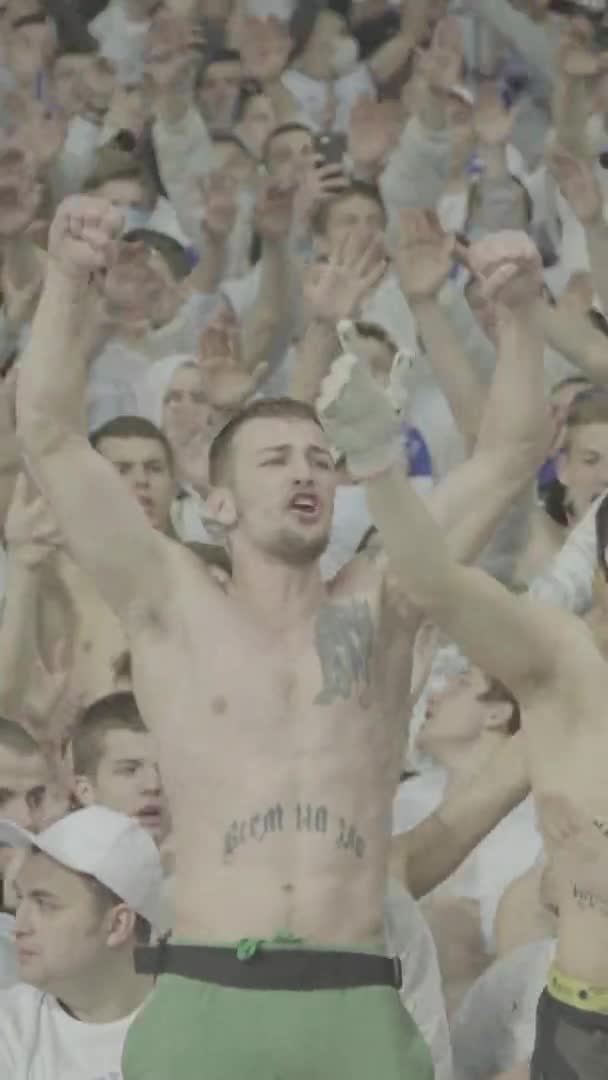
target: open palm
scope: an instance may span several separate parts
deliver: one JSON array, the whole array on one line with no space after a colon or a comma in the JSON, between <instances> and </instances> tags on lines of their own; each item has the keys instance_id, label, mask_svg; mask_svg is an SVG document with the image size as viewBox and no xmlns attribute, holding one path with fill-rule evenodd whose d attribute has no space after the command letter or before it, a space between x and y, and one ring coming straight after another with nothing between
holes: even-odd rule
<instances>
[{"instance_id":1,"label":"open palm","mask_svg":"<svg viewBox=\"0 0 608 1080\"><path fill-rule=\"evenodd\" d=\"M489 147L504 145L508 140L512 132L517 115L517 108L506 109L498 88L496 84L489 84L479 88L477 101L473 116L475 132L481 144Z\"/></svg>"},{"instance_id":2,"label":"open palm","mask_svg":"<svg viewBox=\"0 0 608 1080\"><path fill-rule=\"evenodd\" d=\"M397 265L402 287L406 296L412 300L429 298L435 295L448 277L452 266L456 244L455 237L444 232L435 213L424 210L402 210L400 217L400 232L397 256Z\"/></svg>"},{"instance_id":3,"label":"open palm","mask_svg":"<svg viewBox=\"0 0 608 1080\"><path fill-rule=\"evenodd\" d=\"M579 221L583 224L588 224L597 218L602 212L602 194L591 163L575 157L560 149L556 148L549 161L549 167L562 193L570 204Z\"/></svg>"},{"instance_id":4,"label":"open palm","mask_svg":"<svg viewBox=\"0 0 608 1080\"><path fill-rule=\"evenodd\" d=\"M247 370L244 365L239 332L233 327L226 325L220 318L211 322L200 337L198 363L203 375L205 394L208 403L217 409L231 411L242 407L258 388L267 371L267 363L260 363L253 372Z\"/></svg>"},{"instance_id":5,"label":"open palm","mask_svg":"<svg viewBox=\"0 0 608 1080\"><path fill-rule=\"evenodd\" d=\"M315 315L323 320L333 323L353 317L368 294L380 281L386 269L386 256L383 244L379 241L363 249L359 241L351 235L347 235L327 262L317 264L310 269L304 280L304 295Z\"/></svg>"}]
</instances>

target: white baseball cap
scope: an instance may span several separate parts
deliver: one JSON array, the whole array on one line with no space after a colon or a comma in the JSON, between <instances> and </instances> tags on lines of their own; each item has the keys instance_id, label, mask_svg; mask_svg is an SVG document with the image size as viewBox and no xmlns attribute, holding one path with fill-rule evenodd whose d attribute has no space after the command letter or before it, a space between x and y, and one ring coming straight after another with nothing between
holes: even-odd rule
<instances>
[{"instance_id":1,"label":"white baseball cap","mask_svg":"<svg viewBox=\"0 0 608 1080\"><path fill-rule=\"evenodd\" d=\"M0 841L17 849L36 848L68 869L90 876L113 892L134 911L143 917L155 927L159 926L163 876L160 856L156 845L148 833L136 822L127 816L100 805L95 805L68 814L39 834L35 835L7 820L0 820Z\"/></svg>"}]
</instances>

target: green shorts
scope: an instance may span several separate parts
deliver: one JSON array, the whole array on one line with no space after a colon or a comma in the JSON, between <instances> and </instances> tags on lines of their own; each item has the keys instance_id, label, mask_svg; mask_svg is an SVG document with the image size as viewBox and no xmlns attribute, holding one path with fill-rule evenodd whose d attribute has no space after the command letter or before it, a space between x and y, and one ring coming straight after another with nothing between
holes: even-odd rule
<instances>
[{"instance_id":1,"label":"green shorts","mask_svg":"<svg viewBox=\"0 0 608 1080\"><path fill-rule=\"evenodd\" d=\"M434 1070L428 1049L415 1023L402 1004L397 990L386 985L340 990L289 991L237 989L172 975L161 975L154 992L131 1027L125 1043L122 1066L124 1080L433 1080ZM264 948L291 947L271 942L262 944ZM349 951L378 952L377 947L356 950L349 946Z\"/></svg>"}]
</instances>

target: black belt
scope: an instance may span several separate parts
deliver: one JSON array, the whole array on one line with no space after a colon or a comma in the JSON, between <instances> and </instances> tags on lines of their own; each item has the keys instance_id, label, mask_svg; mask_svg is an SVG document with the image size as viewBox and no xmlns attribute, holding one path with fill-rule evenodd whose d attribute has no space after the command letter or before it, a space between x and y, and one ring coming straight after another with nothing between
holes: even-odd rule
<instances>
[{"instance_id":1,"label":"black belt","mask_svg":"<svg viewBox=\"0 0 608 1080\"><path fill-rule=\"evenodd\" d=\"M400 959L362 953L321 951L295 948L265 949L262 944L253 955L243 960L238 958L236 948L189 945L170 945L162 941L158 947L138 946L135 950L135 970L139 974L156 976L170 974L223 986L244 989L261 989L283 991L333 990L375 986L388 986L400 990L402 983L402 972Z\"/></svg>"}]
</instances>

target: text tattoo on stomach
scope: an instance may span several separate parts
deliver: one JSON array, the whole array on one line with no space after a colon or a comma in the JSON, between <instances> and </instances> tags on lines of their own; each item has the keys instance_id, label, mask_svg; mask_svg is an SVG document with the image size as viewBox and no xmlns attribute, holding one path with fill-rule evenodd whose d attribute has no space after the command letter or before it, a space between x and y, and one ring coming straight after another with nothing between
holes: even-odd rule
<instances>
[{"instance_id":1,"label":"text tattoo on stomach","mask_svg":"<svg viewBox=\"0 0 608 1080\"><path fill-rule=\"evenodd\" d=\"M356 826L339 815L335 815L324 805L315 805L308 803L299 803L289 806L279 802L265 809L255 813L248 818L233 821L225 832L224 841L224 857L230 857L239 849L249 844L262 843L274 835L295 833L327 838L339 851L350 853L356 858L362 859L365 853L365 843Z\"/></svg>"},{"instance_id":2,"label":"text tattoo on stomach","mask_svg":"<svg viewBox=\"0 0 608 1080\"><path fill-rule=\"evenodd\" d=\"M575 882L572 895L581 911L592 911L600 915L604 918L608 918L608 872L605 872L605 887L601 888L601 882L597 884L595 888L583 887L579 883ZM604 877L604 870L608 868L606 857L607 852L603 852L599 847L593 858L592 849L589 853L591 864L597 863L600 877ZM608 820L595 818L592 825L604 839L608 839Z\"/></svg>"}]
</instances>

